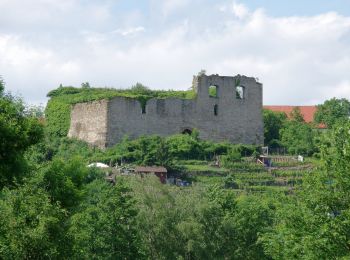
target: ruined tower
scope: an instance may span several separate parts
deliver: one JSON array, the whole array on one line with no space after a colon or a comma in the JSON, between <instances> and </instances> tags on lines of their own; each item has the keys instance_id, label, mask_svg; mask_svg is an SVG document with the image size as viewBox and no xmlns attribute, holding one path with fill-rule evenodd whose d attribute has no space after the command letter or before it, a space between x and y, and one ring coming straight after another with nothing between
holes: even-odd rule
<instances>
[{"instance_id":1,"label":"ruined tower","mask_svg":"<svg viewBox=\"0 0 350 260\"><path fill-rule=\"evenodd\" d=\"M193 87L196 92L196 97L192 99L169 98L163 99L150 99L144 108L137 99L122 97L116 97L112 99L74 104L71 113L71 123L68 136L77 138L100 147L106 147L114 145L126 136L132 139L144 135L155 135L166 136L174 134L191 132L194 128L199 130L199 138L218 142L227 141L232 143L253 144L263 144L262 93L262 85L253 78L239 75L232 77L213 75L201 75L193 77Z\"/></svg>"}]
</instances>

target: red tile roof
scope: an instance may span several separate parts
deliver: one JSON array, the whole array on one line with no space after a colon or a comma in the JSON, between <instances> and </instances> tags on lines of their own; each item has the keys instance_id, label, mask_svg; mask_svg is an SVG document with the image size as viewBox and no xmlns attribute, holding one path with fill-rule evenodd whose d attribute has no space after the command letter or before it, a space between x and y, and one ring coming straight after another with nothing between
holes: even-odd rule
<instances>
[{"instance_id":1,"label":"red tile roof","mask_svg":"<svg viewBox=\"0 0 350 260\"><path fill-rule=\"evenodd\" d=\"M317 110L317 107L315 106L265 106L262 108L267 109L276 112L283 112L286 114L288 118L290 118L290 114L294 108L298 107L300 110L300 111L304 118L305 122L309 123L314 122L314 115ZM325 128L327 127L323 124L319 124L318 127L319 128Z\"/></svg>"}]
</instances>

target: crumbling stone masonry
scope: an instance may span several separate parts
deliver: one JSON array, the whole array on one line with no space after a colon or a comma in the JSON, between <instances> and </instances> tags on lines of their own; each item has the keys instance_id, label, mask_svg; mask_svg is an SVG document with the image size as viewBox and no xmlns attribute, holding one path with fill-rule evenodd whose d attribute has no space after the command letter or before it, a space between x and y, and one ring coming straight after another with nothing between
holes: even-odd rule
<instances>
[{"instance_id":1,"label":"crumbling stone masonry","mask_svg":"<svg viewBox=\"0 0 350 260\"><path fill-rule=\"evenodd\" d=\"M143 135L155 135L166 136L181 133L191 132L193 128L198 129L201 139L216 141L227 141L232 143L253 144L263 144L262 93L262 84L257 82L254 78L239 75L232 77L213 75L201 75L193 77L193 87L198 95L192 100L174 98L158 99L150 99L143 110L140 103L137 99L122 97L116 97L110 100L103 100L74 104L71 113L71 123L68 136L77 138L102 148L111 146L117 143L126 135L133 139Z\"/></svg>"}]
</instances>

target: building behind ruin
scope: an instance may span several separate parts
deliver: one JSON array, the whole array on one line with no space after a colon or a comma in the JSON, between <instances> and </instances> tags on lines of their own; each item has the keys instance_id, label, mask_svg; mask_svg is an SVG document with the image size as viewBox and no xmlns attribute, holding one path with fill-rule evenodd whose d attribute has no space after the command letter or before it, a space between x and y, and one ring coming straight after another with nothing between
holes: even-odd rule
<instances>
[{"instance_id":1,"label":"building behind ruin","mask_svg":"<svg viewBox=\"0 0 350 260\"><path fill-rule=\"evenodd\" d=\"M194 129L198 129L200 138L217 142L226 141L233 143L252 144L263 144L262 93L262 84L257 82L254 78L239 75L232 77L213 75L201 75L193 77L193 87L197 94L194 99L184 99L174 98L158 99L154 98L149 100L144 108L137 99L122 97L116 97L110 100L106 99L72 105L71 122L68 136L77 138L102 148L111 146L117 143L125 136L133 139L143 135L155 135L166 136L181 133L189 133Z\"/></svg>"}]
</instances>

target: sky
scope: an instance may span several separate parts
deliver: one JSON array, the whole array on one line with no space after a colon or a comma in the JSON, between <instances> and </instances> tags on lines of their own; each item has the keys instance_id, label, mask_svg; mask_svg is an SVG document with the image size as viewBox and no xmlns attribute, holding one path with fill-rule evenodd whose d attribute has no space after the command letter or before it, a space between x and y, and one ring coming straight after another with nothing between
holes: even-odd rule
<instances>
[{"instance_id":1,"label":"sky","mask_svg":"<svg viewBox=\"0 0 350 260\"><path fill-rule=\"evenodd\" d=\"M127 88L139 82L153 89L164 89L185 90L190 88L193 76L203 69L207 71L207 75L216 74L231 76L239 74L258 78L264 88L264 105L310 105L322 103L331 97L350 98L350 0L267 1L257 0L242 1L221 0L48 0L0 0L0 74L6 84L6 89L23 97L26 102L33 104L47 103L46 93L62 84L79 87L82 82L89 82L91 86Z\"/></svg>"}]
</instances>

